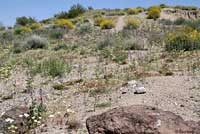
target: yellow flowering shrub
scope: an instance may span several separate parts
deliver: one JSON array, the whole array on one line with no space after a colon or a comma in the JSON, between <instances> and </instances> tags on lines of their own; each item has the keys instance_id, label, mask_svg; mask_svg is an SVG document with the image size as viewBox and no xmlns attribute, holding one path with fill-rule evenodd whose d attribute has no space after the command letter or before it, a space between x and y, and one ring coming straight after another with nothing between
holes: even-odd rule
<instances>
[{"instance_id":1,"label":"yellow flowering shrub","mask_svg":"<svg viewBox=\"0 0 200 134\"><path fill-rule=\"evenodd\" d=\"M154 20L160 17L161 12L161 8L157 6L153 6L149 8L148 11L148 17L146 18L150 19L154 19Z\"/></svg>"},{"instance_id":2,"label":"yellow flowering shrub","mask_svg":"<svg viewBox=\"0 0 200 134\"><path fill-rule=\"evenodd\" d=\"M65 19L59 19L57 20L56 21L54 27L67 28L71 29L74 28L74 24L69 20Z\"/></svg>"},{"instance_id":3,"label":"yellow flowering shrub","mask_svg":"<svg viewBox=\"0 0 200 134\"><path fill-rule=\"evenodd\" d=\"M165 38L166 46L166 50L169 51L180 50L189 51L197 49L200 49L200 32L197 32L199 31L193 29L190 27L183 27L185 28L180 28L175 31L177 32L171 32L167 34L166 34Z\"/></svg>"},{"instance_id":4,"label":"yellow flowering shrub","mask_svg":"<svg viewBox=\"0 0 200 134\"><path fill-rule=\"evenodd\" d=\"M105 19L100 23L100 27L103 29L111 29L115 26L113 21L111 20Z\"/></svg>"},{"instance_id":5,"label":"yellow flowering shrub","mask_svg":"<svg viewBox=\"0 0 200 134\"><path fill-rule=\"evenodd\" d=\"M128 18L128 19L124 28L127 29L137 29L139 27L140 23L136 20L132 18Z\"/></svg>"},{"instance_id":6,"label":"yellow flowering shrub","mask_svg":"<svg viewBox=\"0 0 200 134\"><path fill-rule=\"evenodd\" d=\"M32 32L32 29L26 26L23 26L15 29L15 34L19 34L30 33Z\"/></svg>"},{"instance_id":7,"label":"yellow flowering shrub","mask_svg":"<svg viewBox=\"0 0 200 134\"><path fill-rule=\"evenodd\" d=\"M32 23L30 27L31 27L32 30L39 29L43 28L41 27L43 26L39 23Z\"/></svg>"},{"instance_id":8,"label":"yellow flowering shrub","mask_svg":"<svg viewBox=\"0 0 200 134\"><path fill-rule=\"evenodd\" d=\"M94 22L95 26L101 26L99 25L103 22L102 21L106 20L104 18L100 17L96 18L95 18Z\"/></svg>"},{"instance_id":9,"label":"yellow flowering shrub","mask_svg":"<svg viewBox=\"0 0 200 134\"><path fill-rule=\"evenodd\" d=\"M137 14L143 11L139 8L129 8L127 11L128 14L130 15Z\"/></svg>"}]
</instances>

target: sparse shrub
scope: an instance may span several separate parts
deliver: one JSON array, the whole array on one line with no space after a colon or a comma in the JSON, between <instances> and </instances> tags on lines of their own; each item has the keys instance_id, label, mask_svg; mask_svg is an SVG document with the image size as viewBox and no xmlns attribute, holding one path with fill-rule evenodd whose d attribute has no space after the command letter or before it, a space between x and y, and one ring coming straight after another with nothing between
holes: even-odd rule
<instances>
[{"instance_id":1,"label":"sparse shrub","mask_svg":"<svg viewBox=\"0 0 200 134\"><path fill-rule=\"evenodd\" d=\"M161 11L160 7L156 6L153 6L149 8L148 11L148 17L146 18L150 19L154 19L155 20L159 18L161 13Z\"/></svg>"},{"instance_id":2,"label":"sparse shrub","mask_svg":"<svg viewBox=\"0 0 200 134\"><path fill-rule=\"evenodd\" d=\"M143 48L144 47L140 45L142 44L138 44L133 38L131 39L129 39L125 40L124 45L125 50L142 50Z\"/></svg>"},{"instance_id":3,"label":"sparse shrub","mask_svg":"<svg viewBox=\"0 0 200 134\"><path fill-rule=\"evenodd\" d=\"M53 39L62 39L64 35L64 33L62 32L58 32L60 31L51 33L50 37Z\"/></svg>"},{"instance_id":4,"label":"sparse shrub","mask_svg":"<svg viewBox=\"0 0 200 134\"><path fill-rule=\"evenodd\" d=\"M24 45L23 46L24 49L36 49L41 48L39 49L47 48L48 47L48 43L47 39L41 37L36 35L33 35L26 40Z\"/></svg>"},{"instance_id":5,"label":"sparse shrub","mask_svg":"<svg viewBox=\"0 0 200 134\"><path fill-rule=\"evenodd\" d=\"M166 19L162 19L159 21L161 24L168 25L173 25L175 23L173 21Z\"/></svg>"},{"instance_id":6,"label":"sparse shrub","mask_svg":"<svg viewBox=\"0 0 200 134\"><path fill-rule=\"evenodd\" d=\"M56 21L54 27L58 28L56 27L63 28L67 28L72 29L74 26L74 24L70 21L66 19L59 19L57 20Z\"/></svg>"},{"instance_id":7,"label":"sparse shrub","mask_svg":"<svg viewBox=\"0 0 200 134\"><path fill-rule=\"evenodd\" d=\"M104 48L113 46L115 43L113 39L108 37L98 43L97 46L97 50L103 50Z\"/></svg>"},{"instance_id":8,"label":"sparse shrub","mask_svg":"<svg viewBox=\"0 0 200 134\"><path fill-rule=\"evenodd\" d=\"M14 40L14 37L13 32L9 31L4 31L6 32L3 32L1 36L2 40L6 41L10 41Z\"/></svg>"},{"instance_id":9,"label":"sparse shrub","mask_svg":"<svg viewBox=\"0 0 200 134\"><path fill-rule=\"evenodd\" d=\"M56 51L58 51L62 49L68 49L69 47L65 44L61 44L57 45L54 49Z\"/></svg>"},{"instance_id":10,"label":"sparse shrub","mask_svg":"<svg viewBox=\"0 0 200 134\"><path fill-rule=\"evenodd\" d=\"M165 4L160 4L160 6L159 4L160 8L165 8L169 7Z\"/></svg>"},{"instance_id":11,"label":"sparse shrub","mask_svg":"<svg viewBox=\"0 0 200 134\"><path fill-rule=\"evenodd\" d=\"M179 5L175 6L176 9L187 10L197 10L199 9L195 6L184 6Z\"/></svg>"},{"instance_id":12,"label":"sparse shrub","mask_svg":"<svg viewBox=\"0 0 200 134\"><path fill-rule=\"evenodd\" d=\"M87 24L83 24L78 28L77 33L80 34L91 33L93 29L92 28L91 24L89 23L85 23Z\"/></svg>"},{"instance_id":13,"label":"sparse shrub","mask_svg":"<svg viewBox=\"0 0 200 134\"><path fill-rule=\"evenodd\" d=\"M130 30L137 29L138 28L140 24L137 20L129 18L127 21L125 26L124 29L129 29Z\"/></svg>"},{"instance_id":14,"label":"sparse shrub","mask_svg":"<svg viewBox=\"0 0 200 134\"><path fill-rule=\"evenodd\" d=\"M32 31L32 29L28 27L24 26L22 27L16 28L15 30L15 34L20 34L31 33Z\"/></svg>"},{"instance_id":15,"label":"sparse shrub","mask_svg":"<svg viewBox=\"0 0 200 134\"><path fill-rule=\"evenodd\" d=\"M100 25L101 29L111 29L115 26L113 21L111 20L106 19L102 21Z\"/></svg>"},{"instance_id":16,"label":"sparse shrub","mask_svg":"<svg viewBox=\"0 0 200 134\"><path fill-rule=\"evenodd\" d=\"M21 53L23 51L23 47L21 42L15 42L13 48L13 53Z\"/></svg>"},{"instance_id":17,"label":"sparse shrub","mask_svg":"<svg viewBox=\"0 0 200 134\"><path fill-rule=\"evenodd\" d=\"M62 84L55 84L57 85L53 85L53 88L56 90L64 90L65 86Z\"/></svg>"},{"instance_id":18,"label":"sparse shrub","mask_svg":"<svg viewBox=\"0 0 200 134\"><path fill-rule=\"evenodd\" d=\"M179 18L174 21L175 26L176 25L184 25L186 23L186 19L182 18L182 17Z\"/></svg>"},{"instance_id":19,"label":"sparse shrub","mask_svg":"<svg viewBox=\"0 0 200 134\"><path fill-rule=\"evenodd\" d=\"M125 64L126 62L126 60L128 57L127 53L121 50L114 50L113 56L114 54L114 59L113 60L118 63L121 64Z\"/></svg>"},{"instance_id":20,"label":"sparse shrub","mask_svg":"<svg viewBox=\"0 0 200 134\"><path fill-rule=\"evenodd\" d=\"M68 13L63 11L53 16L59 19L67 19L68 17Z\"/></svg>"},{"instance_id":21,"label":"sparse shrub","mask_svg":"<svg viewBox=\"0 0 200 134\"><path fill-rule=\"evenodd\" d=\"M57 58L48 58L37 64L36 65L33 69L32 72L35 74L40 73L44 75L49 75L53 77L60 76L64 74L66 72L70 73L69 72L71 71L71 67L62 60L63 59Z\"/></svg>"}]
</instances>

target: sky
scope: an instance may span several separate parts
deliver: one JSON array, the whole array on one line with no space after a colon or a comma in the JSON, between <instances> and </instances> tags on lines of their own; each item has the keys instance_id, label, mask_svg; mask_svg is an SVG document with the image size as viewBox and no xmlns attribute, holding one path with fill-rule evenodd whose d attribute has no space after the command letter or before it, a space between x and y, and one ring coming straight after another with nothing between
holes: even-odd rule
<instances>
[{"instance_id":1,"label":"sky","mask_svg":"<svg viewBox=\"0 0 200 134\"><path fill-rule=\"evenodd\" d=\"M36 18L36 20L40 20L51 17L55 14L62 11L66 11L74 4L80 3L81 4L86 7L91 6L96 9L105 8L124 8L141 6L144 7L148 7L152 5L158 5L162 3L164 3L170 5L194 5L200 7L200 0L0 0L0 22L7 26L12 26L15 22L16 17L24 16L28 16Z\"/></svg>"}]
</instances>

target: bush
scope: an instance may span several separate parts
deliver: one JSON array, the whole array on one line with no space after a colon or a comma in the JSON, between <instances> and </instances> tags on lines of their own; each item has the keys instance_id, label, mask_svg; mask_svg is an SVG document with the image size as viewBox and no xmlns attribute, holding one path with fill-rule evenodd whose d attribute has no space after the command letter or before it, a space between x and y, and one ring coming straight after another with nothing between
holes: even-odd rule
<instances>
[{"instance_id":1,"label":"bush","mask_svg":"<svg viewBox=\"0 0 200 134\"><path fill-rule=\"evenodd\" d=\"M198 20L187 20L185 23L185 25L193 28L193 29L200 30L200 19L196 19Z\"/></svg>"},{"instance_id":2,"label":"bush","mask_svg":"<svg viewBox=\"0 0 200 134\"><path fill-rule=\"evenodd\" d=\"M105 39L97 44L97 50L103 50L105 48L113 46L115 44L115 40L114 42L113 38L107 37Z\"/></svg>"},{"instance_id":3,"label":"bush","mask_svg":"<svg viewBox=\"0 0 200 134\"><path fill-rule=\"evenodd\" d=\"M166 19L162 19L159 21L161 24L168 25L173 25L175 23L173 21Z\"/></svg>"},{"instance_id":4,"label":"bush","mask_svg":"<svg viewBox=\"0 0 200 134\"><path fill-rule=\"evenodd\" d=\"M114 54L114 59L113 60L118 63L121 64L125 64L126 62L126 58L127 60L128 56L126 52L119 50L114 50L113 56Z\"/></svg>"},{"instance_id":5,"label":"bush","mask_svg":"<svg viewBox=\"0 0 200 134\"><path fill-rule=\"evenodd\" d=\"M61 44L57 45L54 49L56 51L63 49L68 49L69 47L65 44Z\"/></svg>"},{"instance_id":6,"label":"bush","mask_svg":"<svg viewBox=\"0 0 200 134\"><path fill-rule=\"evenodd\" d=\"M63 11L53 16L59 19L67 19L68 17L68 13L67 12L63 12Z\"/></svg>"},{"instance_id":7,"label":"bush","mask_svg":"<svg viewBox=\"0 0 200 134\"><path fill-rule=\"evenodd\" d=\"M40 73L44 75L49 75L53 77L60 76L64 74L66 72L70 73L69 72L71 71L71 67L67 64L65 64L65 62L59 58L49 58L45 60L38 64L37 64L35 68L33 68L32 72L35 74Z\"/></svg>"},{"instance_id":8,"label":"bush","mask_svg":"<svg viewBox=\"0 0 200 134\"><path fill-rule=\"evenodd\" d=\"M16 25L25 26L27 26L29 24L36 23L36 20L34 18L28 17L22 16L24 17L20 17L16 18Z\"/></svg>"},{"instance_id":9,"label":"bush","mask_svg":"<svg viewBox=\"0 0 200 134\"><path fill-rule=\"evenodd\" d=\"M32 30L41 29L42 27L43 26L39 23L32 23L30 27Z\"/></svg>"},{"instance_id":10,"label":"bush","mask_svg":"<svg viewBox=\"0 0 200 134\"><path fill-rule=\"evenodd\" d=\"M125 26L124 29L130 29L128 30L137 29L138 28L140 24L139 23L137 20L131 18L130 17L127 21Z\"/></svg>"},{"instance_id":11,"label":"bush","mask_svg":"<svg viewBox=\"0 0 200 134\"><path fill-rule=\"evenodd\" d=\"M125 50L142 50L143 48L144 47L140 45L142 44L138 44L137 41L136 41L133 39L129 39L124 41L124 46Z\"/></svg>"},{"instance_id":12,"label":"bush","mask_svg":"<svg viewBox=\"0 0 200 134\"><path fill-rule=\"evenodd\" d=\"M104 19L101 23L100 25L101 29L111 29L115 26L113 21L111 20Z\"/></svg>"},{"instance_id":13,"label":"bush","mask_svg":"<svg viewBox=\"0 0 200 134\"><path fill-rule=\"evenodd\" d=\"M80 34L91 33L93 29L92 28L91 24L89 23L85 23L87 24L83 24L78 28L77 33Z\"/></svg>"},{"instance_id":14,"label":"bush","mask_svg":"<svg viewBox=\"0 0 200 134\"><path fill-rule=\"evenodd\" d=\"M72 29L74 26L74 24L70 21L66 19L60 19L56 20L56 22L54 26L54 27L59 28L57 27L62 28L67 28Z\"/></svg>"},{"instance_id":15,"label":"bush","mask_svg":"<svg viewBox=\"0 0 200 134\"><path fill-rule=\"evenodd\" d=\"M100 17L96 18L95 18L94 22L95 26L100 26L100 25L104 20L104 18Z\"/></svg>"},{"instance_id":16,"label":"bush","mask_svg":"<svg viewBox=\"0 0 200 134\"><path fill-rule=\"evenodd\" d=\"M177 19L174 21L175 26L176 25L184 25L185 24L187 20L181 17Z\"/></svg>"},{"instance_id":17,"label":"bush","mask_svg":"<svg viewBox=\"0 0 200 134\"><path fill-rule=\"evenodd\" d=\"M36 49L41 48L39 49L47 48L48 47L48 43L47 39L41 37L36 35L32 35L32 36L28 38L23 46L24 49Z\"/></svg>"},{"instance_id":18,"label":"bush","mask_svg":"<svg viewBox=\"0 0 200 134\"><path fill-rule=\"evenodd\" d=\"M68 18L74 18L86 12L86 10L82 5L78 4L74 5L73 5L68 12L68 16L67 14Z\"/></svg>"},{"instance_id":19,"label":"bush","mask_svg":"<svg viewBox=\"0 0 200 134\"><path fill-rule=\"evenodd\" d=\"M32 29L28 27L24 26L22 27L16 28L14 33L16 34L20 34L31 33L32 31Z\"/></svg>"},{"instance_id":20,"label":"bush","mask_svg":"<svg viewBox=\"0 0 200 134\"><path fill-rule=\"evenodd\" d=\"M155 20L159 18L161 13L161 8L157 6L153 6L149 8L148 11L148 17L146 18L150 19L154 19Z\"/></svg>"},{"instance_id":21,"label":"bush","mask_svg":"<svg viewBox=\"0 0 200 134\"><path fill-rule=\"evenodd\" d=\"M193 28L187 27L186 28L180 29L175 32L169 33L167 35L165 41L166 39L166 50L169 51L181 51L179 50L187 51L191 51L196 49L200 49L200 33L198 31L191 29Z\"/></svg>"},{"instance_id":22,"label":"bush","mask_svg":"<svg viewBox=\"0 0 200 134\"><path fill-rule=\"evenodd\" d=\"M51 33L50 37L53 39L62 39L64 35L64 33L62 32L55 32Z\"/></svg>"},{"instance_id":23,"label":"bush","mask_svg":"<svg viewBox=\"0 0 200 134\"><path fill-rule=\"evenodd\" d=\"M131 9L133 8L129 8L127 11L128 14L131 15L137 14L141 12L142 11L138 8L137 10L137 8Z\"/></svg>"}]
</instances>

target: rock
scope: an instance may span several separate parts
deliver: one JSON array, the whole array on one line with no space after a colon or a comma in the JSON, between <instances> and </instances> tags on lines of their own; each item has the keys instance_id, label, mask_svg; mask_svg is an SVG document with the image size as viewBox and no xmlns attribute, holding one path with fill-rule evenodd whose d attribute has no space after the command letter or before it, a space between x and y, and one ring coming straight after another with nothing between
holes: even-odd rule
<instances>
[{"instance_id":1,"label":"rock","mask_svg":"<svg viewBox=\"0 0 200 134\"><path fill-rule=\"evenodd\" d=\"M185 121L179 116L171 112L165 111L153 107L138 105L134 105L136 106L131 106L116 108L113 109L100 115L98 115L90 117L86 120L86 124L89 134L172 134L183 133L200 134L200 122L198 123L197 123L193 121Z\"/></svg>"},{"instance_id":2,"label":"rock","mask_svg":"<svg viewBox=\"0 0 200 134\"><path fill-rule=\"evenodd\" d=\"M138 87L136 88L134 93L137 94L145 94L146 93L146 89L143 87Z\"/></svg>"}]
</instances>

